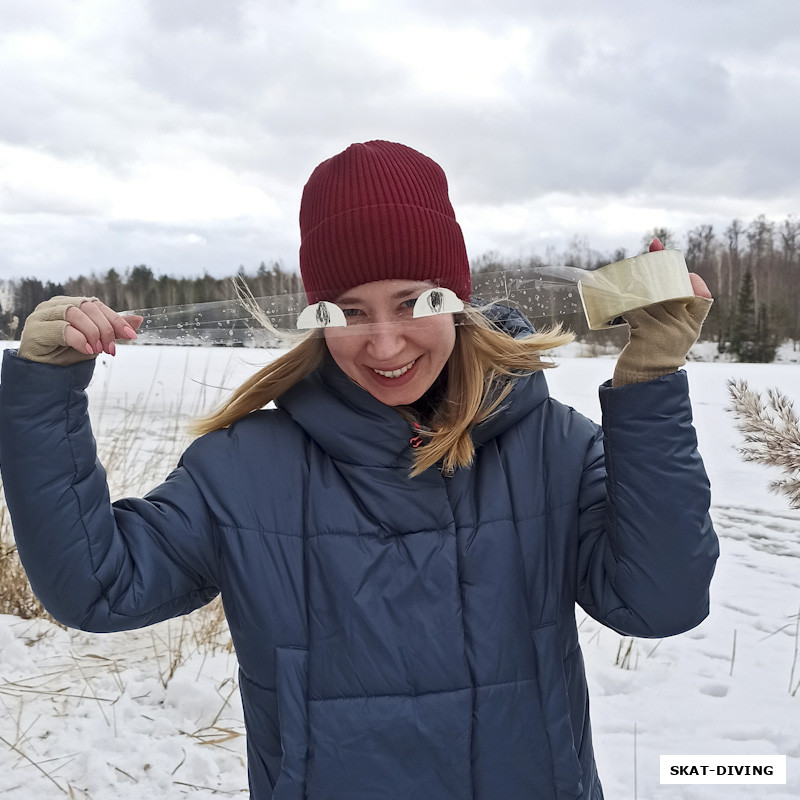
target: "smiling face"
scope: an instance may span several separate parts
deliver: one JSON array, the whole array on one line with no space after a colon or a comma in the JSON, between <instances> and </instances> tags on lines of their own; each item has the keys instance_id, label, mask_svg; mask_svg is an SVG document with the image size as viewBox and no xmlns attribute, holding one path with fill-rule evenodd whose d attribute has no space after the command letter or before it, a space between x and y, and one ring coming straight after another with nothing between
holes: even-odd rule
<instances>
[{"instance_id":1,"label":"smiling face","mask_svg":"<svg viewBox=\"0 0 800 800\"><path fill-rule=\"evenodd\" d=\"M381 280L360 285L347 291L334 301L343 310L348 323L347 328L325 328L324 333L331 356L346 375L381 402L391 406L410 404L420 398L433 384L449 358L455 342L455 327L453 314L443 314L413 319L413 306L420 294L433 285L429 282L405 280Z\"/></svg>"}]
</instances>

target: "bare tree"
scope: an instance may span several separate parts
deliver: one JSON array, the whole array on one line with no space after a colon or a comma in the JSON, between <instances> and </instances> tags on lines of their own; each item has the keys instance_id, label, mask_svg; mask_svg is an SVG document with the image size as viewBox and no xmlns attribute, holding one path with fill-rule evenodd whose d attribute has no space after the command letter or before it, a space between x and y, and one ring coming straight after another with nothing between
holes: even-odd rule
<instances>
[{"instance_id":1,"label":"bare tree","mask_svg":"<svg viewBox=\"0 0 800 800\"><path fill-rule=\"evenodd\" d=\"M673 231L663 226L654 228L643 237L642 242L642 251L646 253L653 238L658 238L665 249L673 249L677 247L677 237Z\"/></svg>"}]
</instances>

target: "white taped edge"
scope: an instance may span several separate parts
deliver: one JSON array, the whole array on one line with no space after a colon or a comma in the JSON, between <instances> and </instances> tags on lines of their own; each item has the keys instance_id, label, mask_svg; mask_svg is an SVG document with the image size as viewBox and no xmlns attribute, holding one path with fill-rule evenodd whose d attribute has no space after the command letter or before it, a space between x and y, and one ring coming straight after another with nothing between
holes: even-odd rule
<instances>
[{"instance_id":1,"label":"white taped edge","mask_svg":"<svg viewBox=\"0 0 800 800\"><path fill-rule=\"evenodd\" d=\"M425 290L416 300L413 311L413 317L417 318L449 313L456 313L464 310L464 303L452 290L442 287Z\"/></svg>"},{"instance_id":2,"label":"white taped edge","mask_svg":"<svg viewBox=\"0 0 800 800\"><path fill-rule=\"evenodd\" d=\"M297 319L296 326L299 329L311 329L333 327L347 327L347 321L341 308L332 302L320 301L319 302L308 306L301 312Z\"/></svg>"}]
</instances>

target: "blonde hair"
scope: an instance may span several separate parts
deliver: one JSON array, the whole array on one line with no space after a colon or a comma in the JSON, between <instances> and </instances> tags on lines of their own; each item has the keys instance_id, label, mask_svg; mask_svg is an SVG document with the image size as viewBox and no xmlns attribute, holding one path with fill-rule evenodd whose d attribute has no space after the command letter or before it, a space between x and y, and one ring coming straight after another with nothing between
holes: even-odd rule
<instances>
[{"instance_id":1,"label":"blonde hair","mask_svg":"<svg viewBox=\"0 0 800 800\"><path fill-rule=\"evenodd\" d=\"M470 434L471 429L497 412L518 378L555 365L541 358L542 353L571 341L574 337L558 325L547 331L516 339L497 327L479 309L467 308L456 315L456 336L454 348L447 363L447 384L444 395L428 425L431 430L421 432L427 439L425 446L415 449L411 478L440 462L444 474L451 474L456 468L470 466L475 450ZM316 330L290 350L267 365L236 389L229 400L217 411L193 423L192 432L199 435L227 427L251 412L267 405L320 366L327 350L324 338ZM411 421L415 413L408 407L397 407L398 412Z\"/></svg>"}]
</instances>

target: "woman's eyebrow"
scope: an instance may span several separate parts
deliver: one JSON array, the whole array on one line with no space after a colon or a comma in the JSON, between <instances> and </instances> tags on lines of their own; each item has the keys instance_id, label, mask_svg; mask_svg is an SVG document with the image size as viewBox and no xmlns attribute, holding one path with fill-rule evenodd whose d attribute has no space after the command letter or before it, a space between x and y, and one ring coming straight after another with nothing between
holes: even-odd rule
<instances>
[{"instance_id":1,"label":"woman's eyebrow","mask_svg":"<svg viewBox=\"0 0 800 800\"><path fill-rule=\"evenodd\" d=\"M358 298L354 298L346 295L338 298L335 301L336 305L354 304L361 302Z\"/></svg>"},{"instance_id":2,"label":"woman's eyebrow","mask_svg":"<svg viewBox=\"0 0 800 800\"><path fill-rule=\"evenodd\" d=\"M405 289L395 292L390 295L390 300L396 300L404 298L414 294L420 293L425 290L418 287L412 287L414 288ZM337 305L350 304L357 304L367 302L359 298L345 295L335 301Z\"/></svg>"},{"instance_id":3,"label":"woman's eyebrow","mask_svg":"<svg viewBox=\"0 0 800 800\"><path fill-rule=\"evenodd\" d=\"M409 296L413 294L419 294L422 290L417 287L408 289L401 290L392 294L391 299L395 300L404 298Z\"/></svg>"}]
</instances>

